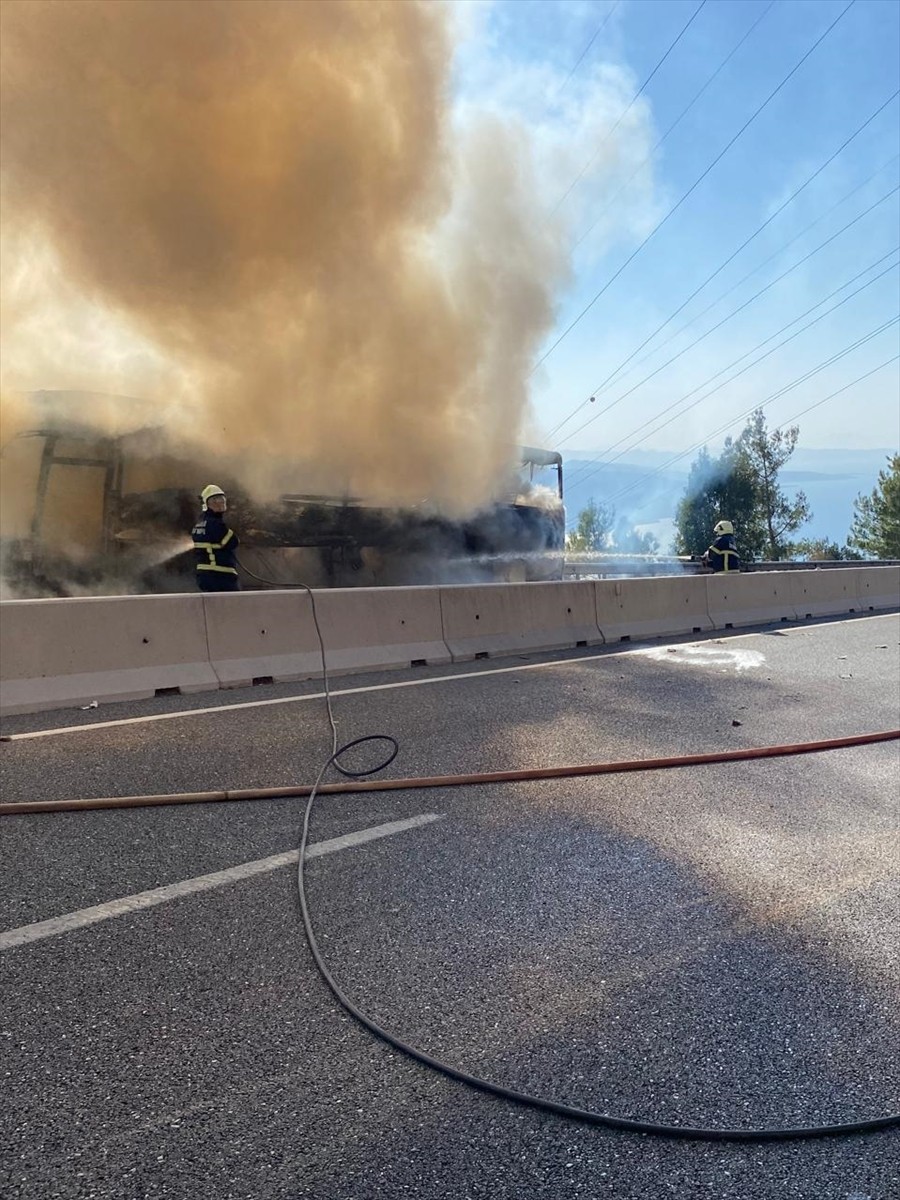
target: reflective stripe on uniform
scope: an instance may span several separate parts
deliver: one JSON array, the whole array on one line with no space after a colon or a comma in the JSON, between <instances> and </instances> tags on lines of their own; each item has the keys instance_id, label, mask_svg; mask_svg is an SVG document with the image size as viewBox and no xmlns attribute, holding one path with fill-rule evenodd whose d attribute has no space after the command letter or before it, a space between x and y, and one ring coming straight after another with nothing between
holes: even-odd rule
<instances>
[{"instance_id":1,"label":"reflective stripe on uniform","mask_svg":"<svg viewBox=\"0 0 900 1200\"><path fill-rule=\"evenodd\" d=\"M226 535L221 542L217 543L205 542L194 542L194 547L198 549L204 549L208 551L220 550L224 548L233 536L233 530L229 529Z\"/></svg>"},{"instance_id":2,"label":"reflective stripe on uniform","mask_svg":"<svg viewBox=\"0 0 900 1200\"><path fill-rule=\"evenodd\" d=\"M194 541L194 549L200 554L206 553L208 562L196 562L196 571L215 572L238 577L238 570L233 566L220 565L217 560L217 553L225 550L230 542L236 539L233 530L229 528L220 542L208 542ZM197 531L205 531L203 525L197 527ZM233 554L233 550L229 555Z\"/></svg>"}]
</instances>

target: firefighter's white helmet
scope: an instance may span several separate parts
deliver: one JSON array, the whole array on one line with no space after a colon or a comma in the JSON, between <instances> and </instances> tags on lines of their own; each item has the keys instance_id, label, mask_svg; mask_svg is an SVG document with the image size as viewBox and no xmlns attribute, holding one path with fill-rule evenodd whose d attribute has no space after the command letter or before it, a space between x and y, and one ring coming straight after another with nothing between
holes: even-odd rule
<instances>
[{"instance_id":1,"label":"firefighter's white helmet","mask_svg":"<svg viewBox=\"0 0 900 1200\"><path fill-rule=\"evenodd\" d=\"M213 484L206 485L200 494L203 509L206 510L208 501L215 496L225 496L223 489L217 485Z\"/></svg>"},{"instance_id":2,"label":"firefighter's white helmet","mask_svg":"<svg viewBox=\"0 0 900 1200\"><path fill-rule=\"evenodd\" d=\"M728 520L720 520L714 527L714 532L716 536L729 535L734 535L733 523Z\"/></svg>"}]
</instances>

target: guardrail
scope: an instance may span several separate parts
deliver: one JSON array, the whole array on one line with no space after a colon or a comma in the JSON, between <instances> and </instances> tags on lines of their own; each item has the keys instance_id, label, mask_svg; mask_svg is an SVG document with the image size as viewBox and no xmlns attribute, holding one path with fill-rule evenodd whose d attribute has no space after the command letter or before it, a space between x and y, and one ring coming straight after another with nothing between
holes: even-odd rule
<instances>
[{"instance_id":1,"label":"guardrail","mask_svg":"<svg viewBox=\"0 0 900 1200\"><path fill-rule=\"evenodd\" d=\"M750 572L757 571L814 570L823 569L855 569L868 566L895 566L900 565L900 560L880 560L876 563L858 560L816 560L801 562L785 561L752 563L746 564L745 569Z\"/></svg>"},{"instance_id":2,"label":"guardrail","mask_svg":"<svg viewBox=\"0 0 900 1200\"><path fill-rule=\"evenodd\" d=\"M702 564L687 557L631 555L625 556L605 555L594 557L570 557L565 560L563 570L565 579L598 578L637 578L649 576L665 576L681 574L698 574L703 572Z\"/></svg>"},{"instance_id":3,"label":"guardrail","mask_svg":"<svg viewBox=\"0 0 900 1200\"><path fill-rule=\"evenodd\" d=\"M814 617L900 608L900 566L889 564L834 571L814 570L562 582L318 590L314 596L330 674L470 660L524 651L553 650ZM174 595L8 601L0 604L0 713L10 714L211 689L312 678L320 673L321 661L310 596L305 591L279 591L217 595Z\"/></svg>"},{"instance_id":4,"label":"guardrail","mask_svg":"<svg viewBox=\"0 0 900 1200\"><path fill-rule=\"evenodd\" d=\"M595 557L569 557L564 562L564 578L638 578L648 576L664 576L672 574L708 574L698 558L684 556L628 555L603 554ZM820 560L799 562L787 560L775 562L766 561L743 563L742 573L778 571L833 569L856 569L866 566L900 566L900 560L880 560L876 563L859 560Z\"/></svg>"}]
</instances>

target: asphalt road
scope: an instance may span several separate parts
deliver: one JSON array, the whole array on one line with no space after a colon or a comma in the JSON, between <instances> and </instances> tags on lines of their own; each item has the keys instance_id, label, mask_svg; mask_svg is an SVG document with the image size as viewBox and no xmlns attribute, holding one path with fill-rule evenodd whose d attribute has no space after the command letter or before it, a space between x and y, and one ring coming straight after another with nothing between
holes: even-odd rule
<instances>
[{"instance_id":1,"label":"asphalt road","mask_svg":"<svg viewBox=\"0 0 900 1200\"><path fill-rule=\"evenodd\" d=\"M307 865L310 908L332 971L364 1010L411 1042L478 1075L582 1107L669 1123L739 1127L849 1121L898 1110L898 742L794 758L561 781L323 798L313 816L311 841L330 844ZM315 1198L321 1200L722 1197L737 1200L892 1200L900 1191L900 1129L850 1138L767 1144L671 1141L588 1126L489 1097L430 1071L374 1039L337 1006L312 965L299 920L291 863L184 888L117 915L105 909L82 928L32 931L33 940L1 951L4 1142L0 1186L7 1197ZM402 742L393 777L665 755L815 739L900 726L900 621L888 615L556 657L542 656L334 680L341 739L384 731ZM0 752L3 802L310 782L329 749L329 729L313 682L8 719ZM296 849L302 802L290 800L0 818L0 898L7 932ZM329 839L428 814L437 818L343 849Z\"/></svg>"}]
</instances>

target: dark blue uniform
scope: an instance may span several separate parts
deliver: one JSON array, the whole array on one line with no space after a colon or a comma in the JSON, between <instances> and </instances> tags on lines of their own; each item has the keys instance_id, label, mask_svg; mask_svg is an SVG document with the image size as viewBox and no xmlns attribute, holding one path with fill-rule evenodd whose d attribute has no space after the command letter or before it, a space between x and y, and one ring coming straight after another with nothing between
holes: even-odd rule
<instances>
[{"instance_id":1,"label":"dark blue uniform","mask_svg":"<svg viewBox=\"0 0 900 1200\"><path fill-rule=\"evenodd\" d=\"M741 561L737 552L734 534L723 534L715 540L706 553L706 557L709 567L715 572L733 572L741 570Z\"/></svg>"},{"instance_id":2,"label":"dark blue uniform","mask_svg":"<svg viewBox=\"0 0 900 1200\"><path fill-rule=\"evenodd\" d=\"M240 590L236 561L236 553L239 543L237 536L220 514L207 510L192 530L197 568L197 580L200 590L206 592L223 592Z\"/></svg>"}]
</instances>

